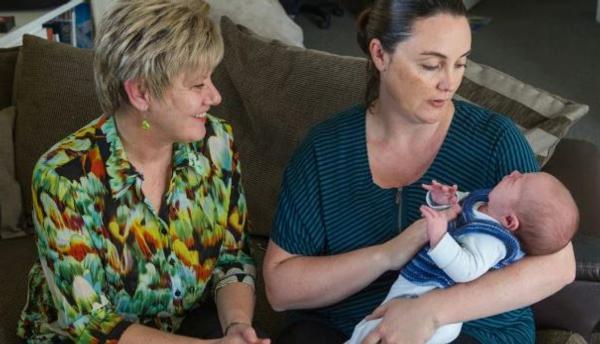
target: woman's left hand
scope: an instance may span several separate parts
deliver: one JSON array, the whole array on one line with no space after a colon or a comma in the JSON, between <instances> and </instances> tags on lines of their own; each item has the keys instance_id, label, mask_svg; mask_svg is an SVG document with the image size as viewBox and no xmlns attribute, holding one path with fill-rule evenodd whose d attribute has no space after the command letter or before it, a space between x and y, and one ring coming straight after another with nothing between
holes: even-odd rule
<instances>
[{"instance_id":1,"label":"woman's left hand","mask_svg":"<svg viewBox=\"0 0 600 344\"><path fill-rule=\"evenodd\" d=\"M433 334L437 327L435 318L432 309L423 302L421 298L403 298L399 299L392 299L375 309L372 314L366 317L367 320L382 318L377 327L363 340L362 344L374 344L378 343L387 344L397 344L406 343L410 344L419 343L425 343Z\"/></svg>"},{"instance_id":2,"label":"woman's left hand","mask_svg":"<svg viewBox=\"0 0 600 344\"><path fill-rule=\"evenodd\" d=\"M224 338L224 342L229 343L229 342L233 343L256 344L270 344L270 339L259 339L253 327L247 324L239 323L241 324L236 324L228 328L227 333ZM228 339L232 339L232 341L226 340Z\"/></svg>"}]
</instances>

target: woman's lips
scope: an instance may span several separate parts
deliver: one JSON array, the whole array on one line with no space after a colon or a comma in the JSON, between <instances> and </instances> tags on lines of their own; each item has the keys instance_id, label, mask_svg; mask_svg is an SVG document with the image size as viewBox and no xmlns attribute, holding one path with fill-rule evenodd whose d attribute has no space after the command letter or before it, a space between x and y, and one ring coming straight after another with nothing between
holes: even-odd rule
<instances>
[{"instance_id":1,"label":"woman's lips","mask_svg":"<svg viewBox=\"0 0 600 344\"><path fill-rule=\"evenodd\" d=\"M447 101L448 100L442 99L436 99L432 100L429 100L428 103L432 106L436 108L440 108L444 106Z\"/></svg>"}]
</instances>

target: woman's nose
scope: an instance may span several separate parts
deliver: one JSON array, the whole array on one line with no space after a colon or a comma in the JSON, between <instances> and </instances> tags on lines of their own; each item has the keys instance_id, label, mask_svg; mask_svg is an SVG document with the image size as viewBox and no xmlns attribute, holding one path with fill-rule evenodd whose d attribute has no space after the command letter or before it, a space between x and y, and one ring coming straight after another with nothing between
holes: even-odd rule
<instances>
[{"instance_id":1,"label":"woman's nose","mask_svg":"<svg viewBox=\"0 0 600 344\"><path fill-rule=\"evenodd\" d=\"M451 93L455 91L460 83L463 74L453 69L449 69L444 72L442 77L437 87L442 91Z\"/></svg>"},{"instance_id":2,"label":"woman's nose","mask_svg":"<svg viewBox=\"0 0 600 344\"><path fill-rule=\"evenodd\" d=\"M213 106L217 105L221 103L222 99L220 92L217 89L211 81L208 97L208 101L209 105Z\"/></svg>"}]
</instances>

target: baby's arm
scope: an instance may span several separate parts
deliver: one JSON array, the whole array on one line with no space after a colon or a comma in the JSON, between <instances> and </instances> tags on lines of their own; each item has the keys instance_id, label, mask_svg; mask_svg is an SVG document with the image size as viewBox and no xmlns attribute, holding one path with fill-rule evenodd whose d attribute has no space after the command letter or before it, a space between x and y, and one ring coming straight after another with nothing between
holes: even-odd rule
<instances>
[{"instance_id":1,"label":"baby's arm","mask_svg":"<svg viewBox=\"0 0 600 344\"><path fill-rule=\"evenodd\" d=\"M453 237L446 233L440 240L437 245L429 250L428 254L437 266L439 267L453 280L458 283L472 281L485 273L503 259L506 254L506 248L503 242L499 239L491 235L479 233L472 233L463 235L456 240Z\"/></svg>"}]
</instances>

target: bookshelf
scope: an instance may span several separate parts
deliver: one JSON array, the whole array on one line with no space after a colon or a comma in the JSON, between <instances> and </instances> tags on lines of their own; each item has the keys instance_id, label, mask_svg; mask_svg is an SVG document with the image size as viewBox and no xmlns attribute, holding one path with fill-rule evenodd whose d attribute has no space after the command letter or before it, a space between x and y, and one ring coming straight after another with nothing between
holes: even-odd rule
<instances>
[{"instance_id":1,"label":"bookshelf","mask_svg":"<svg viewBox=\"0 0 600 344\"><path fill-rule=\"evenodd\" d=\"M74 8L78 5L85 2L85 0L72 0L62 5L49 9L29 11L0 11L0 16L15 16L15 26L7 33L0 33L0 48L18 46L22 44L22 36L25 34L35 35L43 38L47 38L46 31L41 25L65 13L71 12L72 18L71 24L72 40L72 44L76 45L76 38L74 34L76 31L74 26L75 22Z\"/></svg>"}]
</instances>

